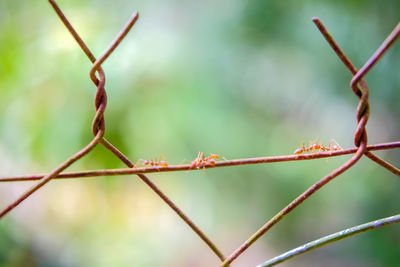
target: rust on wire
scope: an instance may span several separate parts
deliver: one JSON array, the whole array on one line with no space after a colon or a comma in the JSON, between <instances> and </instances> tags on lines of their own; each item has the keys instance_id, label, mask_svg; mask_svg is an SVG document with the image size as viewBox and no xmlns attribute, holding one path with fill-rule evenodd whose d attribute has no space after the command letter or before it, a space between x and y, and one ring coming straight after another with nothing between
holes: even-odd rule
<instances>
[{"instance_id":1,"label":"rust on wire","mask_svg":"<svg viewBox=\"0 0 400 267\"><path fill-rule=\"evenodd\" d=\"M400 142L396 142L372 145L368 145L366 126L370 113L369 100L369 89L363 78L397 39L400 35L400 22L378 49L359 71L355 67L331 36L319 19L315 17L312 19L322 34L353 76L350 83L351 88L359 100L356 112L357 125L354 135L355 148L341 149L337 150L331 149L319 153L264 157L218 161L211 159L206 161L203 153L199 160L199 165L193 168L193 164L179 165L167 165L147 167L136 167L132 161L104 137L105 131L105 123L104 114L107 103L107 96L105 88L105 74L101 66L125 37L136 22L139 16L137 12L133 13L127 23L99 59L95 57L69 21L54 0L49 0L49 2L63 23L86 55L93 64L89 73L90 78L96 87L95 102L96 113L92 125L94 139L85 147L48 174L39 174L0 178L0 182L30 181L37 180L40 181L0 212L0 219L20 204L52 179L61 179L135 174L153 190L206 244L221 261L222 266L227 266L234 261L248 248L270 229L304 201L329 182L353 166L364 154L370 159L399 177L400 170L371 152L375 150L384 150L400 147ZM254 164L304 160L308 160L338 156L348 154L354 154L349 160L314 184L296 198L267 222L227 258L223 254L220 250L203 231L148 178L144 173L182 171ZM98 144L102 145L122 161L129 168L121 169L98 170L61 173L68 167L91 151Z\"/></svg>"}]
</instances>

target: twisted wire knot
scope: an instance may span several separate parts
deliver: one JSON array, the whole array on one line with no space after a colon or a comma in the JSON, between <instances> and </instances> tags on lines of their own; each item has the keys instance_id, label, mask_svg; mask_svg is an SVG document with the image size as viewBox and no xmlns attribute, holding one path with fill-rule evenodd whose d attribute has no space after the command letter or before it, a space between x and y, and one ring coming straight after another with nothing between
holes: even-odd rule
<instances>
[{"instance_id":1,"label":"twisted wire knot","mask_svg":"<svg viewBox=\"0 0 400 267\"><path fill-rule=\"evenodd\" d=\"M351 81L350 85L354 93L361 99L357 108L357 117L358 125L355 134L355 145L358 146L363 142L367 143L367 136L365 126L368 120L369 116L369 102L368 104L369 91L363 78L368 72L379 60L383 55L397 39L400 35L400 23L399 23L381 45L360 70L356 73ZM359 83L361 85L362 91L358 86Z\"/></svg>"},{"instance_id":2,"label":"twisted wire knot","mask_svg":"<svg viewBox=\"0 0 400 267\"><path fill-rule=\"evenodd\" d=\"M105 89L105 75L103 70L101 67L102 64L109 56L115 49L127 34L132 27L138 19L138 13L134 12L128 22L125 26L117 36L109 47L97 61L85 45L83 49L93 63L93 65L90 71L90 77L92 81L97 87L95 99L96 114L92 124L92 130L95 137L100 130L102 135L104 135L105 127L104 112L106 107L107 101L107 95ZM96 71L100 77L98 79L96 76Z\"/></svg>"},{"instance_id":3,"label":"twisted wire knot","mask_svg":"<svg viewBox=\"0 0 400 267\"><path fill-rule=\"evenodd\" d=\"M369 91L368 87L366 83L362 78L365 72L359 71L355 75L352 79L350 85L354 93L358 96L360 100L357 109L357 122L358 124L354 136L354 143L356 147L360 146L361 142L367 143L367 133L365 127L368 121L369 117L370 108L368 100L369 95ZM360 87L357 85L360 84Z\"/></svg>"},{"instance_id":4,"label":"twisted wire knot","mask_svg":"<svg viewBox=\"0 0 400 267\"><path fill-rule=\"evenodd\" d=\"M104 113L107 103L107 95L105 89L105 75L103 70L98 63L98 61L96 61L93 66L90 73L93 74L96 72L99 74L99 80L95 75L91 76L92 81L97 87L95 98L95 102L96 114L93 120L92 125L92 130L95 137L100 129L103 135L105 131L105 126Z\"/></svg>"}]
</instances>

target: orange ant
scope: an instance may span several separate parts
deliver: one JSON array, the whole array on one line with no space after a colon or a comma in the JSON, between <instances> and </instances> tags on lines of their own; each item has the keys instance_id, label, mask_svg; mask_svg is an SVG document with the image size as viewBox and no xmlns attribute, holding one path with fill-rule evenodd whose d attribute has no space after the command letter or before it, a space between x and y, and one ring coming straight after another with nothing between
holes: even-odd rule
<instances>
[{"instance_id":1,"label":"orange ant","mask_svg":"<svg viewBox=\"0 0 400 267\"><path fill-rule=\"evenodd\" d=\"M146 166L151 166L168 167L168 165L164 156L162 154L157 162L157 160L156 157L153 161L152 159L148 160L143 160L143 164Z\"/></svg>"},{"instance_id":2,"label":"orange ant","mask_svg":"<svg viewBox=\"0 0 400 267\"><path fill-rule=\"evenodd\" d=\"M203 152L199 152L197 158L191 162L190 167L191 168L197 168L204 167L208 165L210 166L214 166L216 164L216 160L220 158L217 154L209 154L209 156L207 157L205 157Z\"/></svg>"},{"instance_id":3,"label":"orange ant","mask_svg":"<svg viewBox=\"0 0 400 267\"><path fill-rule=\"evenodd\" d=\"M216 160L220 158L217 154L209 154L209 157L208 157L204 160L209 164L213 166L215 165L216 161Z\"/></svg>"},{"instance_id":4,"label":"orange ant","mask_svg":"<svg viewBox=\"0 0 400 267\"><path fill-rule=\"evenodd\" d=\"M295 150L294 153L294 154L299 155L303 153L303 152L307 152L324 151L322 152L329 151L335 151L340 150L342 149L338 143L333 139L332 139L329 144L329 147L325 147L322 143L320 144L319 145L317 141L311 141L309 147L305 147L304 144L304 140L302 143L300 148Z\"/></svg>"}]
</instances>

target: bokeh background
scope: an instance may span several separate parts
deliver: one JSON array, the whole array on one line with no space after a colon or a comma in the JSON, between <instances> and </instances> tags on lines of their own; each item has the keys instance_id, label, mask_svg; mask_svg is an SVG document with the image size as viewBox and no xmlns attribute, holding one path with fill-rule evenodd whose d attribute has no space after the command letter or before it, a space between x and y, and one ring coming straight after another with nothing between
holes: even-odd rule
<instances>
[{"instance_id":1,"label":"bokeh background","mask_svg":"<svg viewBox=\"0 0 400 267\"><path fill-rule=\"evenodd\" d=\"M318 139L326 144L333 138L343 147L352 147L356 121L355 112L358 100L349 87L350 73L338 59L311 21L312 16L319 16L355 65L360 68L399 21L400 4L398 0L281 1L277 0L240 1L236 0L204 1L151 0L147 1L105 0L74 1L59 1L59 5L97 57L102 53L135 10L140 11L140 19L120 46L103 65L107 78L108 106L106 112L106 137L135 161L164 155L170 165L193 160L199 151L223 154L227 159L290 154L303 142ZM120 176L58 181L51 182L0 221L0 266L217 266L219 261L190 229L136 176ZM48 172L87 144L92 139L91 124L94 113L94 87L89 78L90 63L46 1L20 1L2 0L0 6L0 176ZM312 184L347 160L349 156L339 158L214 169L203 171L151 174L150 178L208 234L227 256L277 212ZM231 266L253 266L303 243L354 225L400 213L400 183L398 178L364 157L357 165L315 194L251 247ZM282 266L400 266L400 227L391 226L333 244L299 257ZM366 77L370 89L371 116L368 124L369 144L399 140L400 46L398 42ZM110 153L99 146L95 151L67 170L81 170L125 167ZM33 184L28 183L4 183L0 185L0 204L2 209ZM398 166L400 151L393 150L376 153Z\"/></svg>"}]
</instances>

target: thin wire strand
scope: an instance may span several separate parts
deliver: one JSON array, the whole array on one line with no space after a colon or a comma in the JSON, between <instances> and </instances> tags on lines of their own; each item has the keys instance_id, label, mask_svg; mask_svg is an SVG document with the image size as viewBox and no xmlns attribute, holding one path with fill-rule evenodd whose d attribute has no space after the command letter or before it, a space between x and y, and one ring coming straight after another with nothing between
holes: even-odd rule
<instances>
[{"instance_id":1,"label":"thin wire strand","mask_svg":"<svg viewBox=\"0 0 400 267\"><path fill-rule=\"evenodd\" d=\"M364 65L355 75L352 79L350 84L354 91L357 90L356 86L358 85L357 84L369 71L379 60L394 43L400 35L400 23L398 23L391 33L389 35L384 41L378 49L368 60Z\"/></svg>"},{"instance_id":2,"label":"thin wire strand","mask_svg":"<svg viewBox=\"0 0 400 267\"><path fill-rule=\"evenodd\" d=\"M331 243L336 242L349 237L369 231L381 228L387 226L395 224L400 223L400 214L397 215L377 220L356 226L343 230L327 236L323 237L302 245L296 248L286 252L257 266L258 267L266 267L273 266L286 261L295 257Z\"/></svg>"},{"instance_id":3,"label":"thin wire strand","mask_svg":"<svg viewBox=\"0 0 400 267\"><path fill-rule=\"evenodd\" d=\"M90 71L90 76L95 85L98 81L97 77L95 75L96 71L98 71L101 65L110 55L125 37L136 22L139 16L138 12L134 12L127 23L124 27L116 37L109 47L106 50L101 57L94 62L92 61L90 57L89 58L92 62L93 63L94 63Z\"/></svg>"},{"instance_id":4,"label":"thin wire strand","mask_svg":"<svg viewBox=\"0 0 400 267\"><path fill-rule=\"evenodd\" d=\"M86 45L72 26L71 24L54 0L48 0L51 5L60 19L69 31L78 44L93 64L96 60L95 56L91 53L91 52Z\"/></svg>"},{"instance_id":5,"label":"thin wire strand","mask_svg":"<svg viewBox=\"0 0 400 267\"><path fill-rule=\"evenodd\" d=\"M373 161L391 172L396 175L400 177L400 170L396 167L382 159L371 152L367 151L365 154L365 156L366 156Z\"/></svg>"},{"instance_id":6,"label":"thin wire strand","mask_svg":"<svg viewBox=\"0 0 400 267\"><path fill-rule=\"evenodd\" d=\"M170 165L167 167L156 166L152 167L131 167L128 169L114 169L94 170L62 173L53 179L62 179L85 178L106 176L129 175L133 174L165 172L186 171L195 171L214 168L247 165L272 163L294 161L309 160L334 157L356 153L357 148L349 148L336 151L315 153L311 154L293 155L262 157L221 161L217 161L214 165L206 165L200 169L194 168L189 164L181 165ZM10 177L1 177L0 182L14 182L38 180L47 174L29 174L25 175ZM395 142L370 145L367 146L367 151L371 151L393 149L400 147L400 140L399 142ZM125 159L120 155L118 156L125 164L131 160ZM99 142L107 142L104 138ZM400 176L397 172L396 175Z\"/></svg>"}]
</instances>

